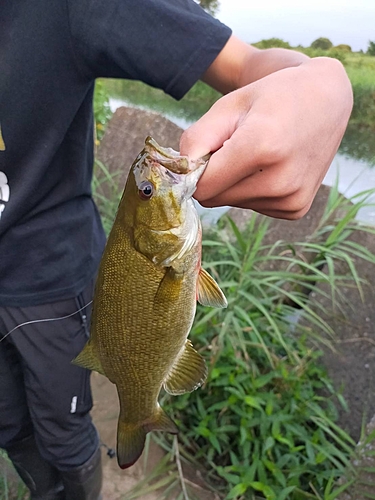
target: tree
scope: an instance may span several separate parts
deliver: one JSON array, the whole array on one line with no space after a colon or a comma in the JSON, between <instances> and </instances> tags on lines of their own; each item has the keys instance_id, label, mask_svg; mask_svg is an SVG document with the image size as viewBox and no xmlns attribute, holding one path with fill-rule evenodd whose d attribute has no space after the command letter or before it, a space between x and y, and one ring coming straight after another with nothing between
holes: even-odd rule
<instances>
[{"instance_id":1,"label":"tree","mask_svg":"<svg viewBox=\"0 0 375 500\"><path fill-rule=\"evenodd\" d=\"M314 49L328 50L333 47L333 43L327 38L322 37L317 39L311 44L311 48Z\"/></svg>"},{"instance_id":2,"label":"tree","mask_svg":"<svg viewBox=\"0 0 375 500\"><path fill-rule=\"evenodd\" d=\"M367 50L367 54L373 56L375 56L375 42L373 41L369 41L369 45Z\"/></svg>"},{"instance_id":3,"label":"tree","mask_svg":"<svg viewBox=\"0 0 375 500\"><path fill-rule=\"evenodd\" d=\"M214 15L217 13L219 6L219 0L198 0L198 2L201 7L212 15Z\"/></svg>"}]
</instances>

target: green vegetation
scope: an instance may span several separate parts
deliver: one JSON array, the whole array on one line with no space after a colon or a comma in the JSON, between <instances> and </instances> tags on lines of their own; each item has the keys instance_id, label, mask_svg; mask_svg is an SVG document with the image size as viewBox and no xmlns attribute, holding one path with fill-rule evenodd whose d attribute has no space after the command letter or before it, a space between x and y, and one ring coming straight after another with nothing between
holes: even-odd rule
<instances>
[{"instance_id":1,"label":"green vegetation","mask_svg":"<svg viewBox=\"0 0 375 500\"><path fill-rule=\"evenodd\" d=\"M334 47L334 48L338 50L342 50L346 52L352 52L352 50L351 46L350 46L346 44L340 44Z\"/></svg>"},{"instance_id":2,"label":"green vegetation","mask_svg":"<svg viewBox=\"0 0 375 500\"><path fill-rule=\"evenodd\" d=\"M350 124L363 128L375 129L375 57L373 56L350 52L349 50L344 50L338 46L328 50L314 49L310 48L306 49L299 49L311 57L325 56L335 58L341 61L345 67L353 87L354 101L353 111L350 120Z\"/></svg>"},{"instance_id":3,"label":"green vegetation","mask_svg":"<svg viewBox=\"0 0 375 500\"><path fill-rule=\"evenodd\" d=\"M369 41L369 45L367 50L367 54L371 56L375 56L375 42L373 41Z\"/></svg>"},{"instance_id":4,"label":"green vegetation","mask_svg":"<svg viewBox=\"0 0 375 500\"><path fill-rule=\"evenodd\" d=\"M28 491L24 484L19 478L7 456L4 451L0 450L0 500L23 500L28 497L27 493Z\"/></svg>"},{"instance_id":5,"label":"green vegetation","mask_svg":"<svg viewBox=\"0 0 375 500\"><path fill-rule=\"evenodd\" d=\"M375 57L366 55L354 54L345 55L344 64L352 84L354 95L354 103L353 112L351 118L351 123L356 125L375 129Z\"/></svg>"},{"instance_id":6,"label":"green vegetation","mask_svg":"<svg viewBox=\"0 0 375 500\"><path fill-rule=\"evenodd\" d=\"M103 227L107 235L108 235L112 227L117 210L117 208L121 195L121 188L118 179L121 175L121 172L109 172L105 165L96 158L94 166L94 175L92 183L93 196L100 212Z\"/></svg>"},{"instance_id":7,"label":"green vegetation","mask_svg":"<svg viewBox=\"0 0 375 500\"><path fill-rule=\"evenodd\" d=\"M316 57L323 56L336 58L343 63L350 79L353 88L354 98L354 104L350 124L363 128L375 129L375 42L369 42L369 48L366 55L359 53L353 53L350 46L343 44L333 47L333 44L327 38L319 38L313 42L309 48L297 47L296 49L301 51L311 57ZM374 48L374 53L371 52Z\"/></svg>"},{"instance_id":8,"label":"green vegetation","mask_svg":"<svg viewBox=\"0 0 375 500\"><path fill-rule=\"evenodd\" d=\"M365 248L354 250L347 238L353 229L352 219L361 204L350 207L333 189L329 205L320 226L307 243L292 245L282 242L266 246L263 241L267 230L267 219L253 217L245 232L241 234L231 220L213 237L204 241L205 267L219 276L229 302L228 310L222 311L199 308L191 338L208 360L210 372L206 388L178 398L168 399L168 406L181 430L182 448L208 469L207 475L226 499L251 498L257 494L269 500L301 500L307 498L335 499L338 492L332 485L348 469L354 443L335 423L336 413L334 403L339 400L319 363L319 342L327 342L325 335L332 333L321 318L319 301L313 304L301 290L313 290L316 296L326 293L317 283L330 284L332 296L340 293L339 285L351 279L360 286L352 257L357 250L367 259L368 253ZM338 261L346 261L353 274L340 276L334 271ZM332 214L339 205L346 213L335 226ZM307 253L314 254L309 264L305 257ZM296 311L290 304L295 304L299 309L296 322ZM322 267L327 265L327 273L321 272Z\"/></svg>"},{"instance_id":9,"label":"green vegetation","mask_svg":"<svg viewBox=\"0 0 375 500\"><path fill-rule=\"evenodd\" d=\"M188 123L192 123L201 117L214 103L222 95L200 81L178 102L161 90L153 88L137 81L125 80L105 80L105 86L107 92L111 97L123 100L130 105L161 113L165 116L172 116Z\"/></svg>"},{"instance_id":10,"label":"green vegetation","mask_svg":"<svg viewBox=\"0 0 375 500\"><path fill-rule=\"evenodd\" d=\"M95 141L96 145L99 145L100 141L103 137L106 125L112 115L110 109L109 102L108 93L105 87L103 80L97 80L95 86L94 101L93 105L94 105L95 134Z\"/></svg>"},{"instance_id":11,"label":"green vegetation","mask_svg":"<svg viewBox=\"0 0 375 500\"><path fill-rule=\"evenodd\" d=\"M162 113L167 117L172 116L187 124L197 120L205 113L220 96L220 94L201 82L197 83L179 103L159 89L152 88L140 82L123 80L106 80L101 86L102 91L106 90L111 97L120 99L131 105ZM350 46L343 44L333 47L332 44L314 43L325 39L321 39L314 41L310 48L298 47L294 48L303 52L312 57L326 56L336 58L343 63L347 71L353 87L354 97L354 107L350 123L362 129L375 129L375 56L371 55L372 48L371 41L367 54L356 53L352 52ZM271 38L253 44L260 48L280 47L285 48L292 48L288 42L277 38ZM329 49L322 49L323 46L331 45Z\"/></svg>"},{"instance_id":12,"label":"green vegetation","mask_svg":"<svg viewBox=\"0 0 375 500\"><path fill-rule=\"evenodd\" d=\"M175 398L165 397L162 404L173 415L181 430L179 445L164 435L155 438L167 451L166 457L153 472L125 496L127 500L141 498L148 492L158 489L162 491L160 498L197 499L196 490L183 475L188 462L203 471L218 498L234 499L301 500L312 498L318 500L333 500L352 485L356 477L350 465L354 452L354 442L335 423L338 405L346 406L341 395L335 392L319 362L321 343L329 344L330 329L320 316L319 304L308 299L306 291L327 295L326 289L318 286L323 283L330 286L333 302L340 293L340 284L351 281L360 288L361 282L356 273L352 256L356 254L374 261L365 248L351 246L349 235L356 229L353 220L362 203L354 200L354 206L345 202L334 189L320 226L307 242L293 245L281 241L271 247L264 242L267 226L265 219L252 218L245 235L229 220L204 242L205 267L219 276L229 302L228 310L218 311L199 307L191 337L196 347L206 356L210 371L206 387L191 394ZM375 57L353 53L348 45L328 48L321 47L299 48L313 57L322 56L336 57L344 63L353 84L355 98L354 111L344 147L350 148L350 138L363 129L372 137L371 127L375 127ZM179 114L188 121L197 120L220 95L199 82L179 104L158 90L130 81L109 81L105 85L112 96L122 98L125 94L129 103L175 116ZM102 175L95 188L108 231L113 219L119 194L115 179L101 164L96 164ZM289 43L277 39L259 41L258 47L275 46L289 48ZM340 275L334 270L339 261L345 261L351 273ZM375 158L375 150L357 151L357 158ZM333 213L340 206L340 221L333 221ZM98 194L104 181L108 196ZM310 261L304 258L308 252ZM344 476L349 479L338 482Z\"/></svg>"},{"instance_id":13,"label":"green vegetation","mask_svg":"<svg viewBox=\"0 0 375 500\"><path fill-rule=\"evenodd\" d=\"M277 38L273 38L269 39L264 39L259 42L252 44L258 48L262 49L266 49L276 47L281 48L292 49L291 45L287 42L281 39Z\"/></svg>"},{"instance_id":14,"label":"green vegetation","mask_svg":"<svg viewBox=\"0 0 375 500\"><path fill-rule=\"evenodd\" d=\"M350 122L345 133L344 137L340 146L340 152L343 154L352 158L366 162L369 166L375 166L375 151L374 130L370 127L357 126L355 123Z\"/></svg>"},{"instance_id":15,"label":"green vegetation","mask_svg":"<svg viewBox=\"0 0 375 500\"><path fill-rule=\"evenodd\" d=\"M198 2L200 6L212 15L215 15L217 12L219 8L219 4L220 4L219 0L199 0Z\"/></svg>"},{"instance_id":16,"label":"green vegetation","mask_svg":"<svg viewBox=\"0 0 375 500\"><path fill-rule=\"evenodd\" d=\"M330 49L333 47L333 43L327 38L321 37L312 42L311 47L313 49L329 50Z\"/></svg>"},{"instance_id":17,"label":"green vegetation","mask_svg":"<svg viewBox=\"0 0 375 500\"><path fill-rule=\"evenodd\" d=\"M354 256L375 262L375 257L363 247L351 243L350 236L357 228L354 218L364 203L357 197L352 204L343 198L335 188L331 192L327 208L317 229L306 242L292 244L281 241L271 245L265 242L268 224L266 218L253 216L244 233L229 219L224 220L218 229L205 237L203 243L204 267L220 279L220 284L227 296L229 305L226 311L200 307L190 336L195 346L206 357L210 372L206 386L194 393L173 398L165 395L161 404L173 417L180 428L179 445L167 435L156 436L156 441L168 451L165 460L151 474L126 495L126 500L141 498L148 492L161 488L161 499L199 499L196 488L184 475L189 463L199 470L219 499L315 500L333 500L353 483L355 476L350 464L356 446L348 435L335 424L338 406L345 406L342 396L335 391L319 361L322 345L329 346L334 333L323 319L324 311L319 302L319 297L330 297L339 309L337 298L341 298L340 285L351 283L361 289L361 281L356 272ZM109 225L115 214L117 201L112 199L104 214ZM348 270L346 275L336 271L339 263L346 263ZM345 475L349 480L337 483ZM308 297L308 292L314 292L314 298Z\"/></svg>"}]
</instances>

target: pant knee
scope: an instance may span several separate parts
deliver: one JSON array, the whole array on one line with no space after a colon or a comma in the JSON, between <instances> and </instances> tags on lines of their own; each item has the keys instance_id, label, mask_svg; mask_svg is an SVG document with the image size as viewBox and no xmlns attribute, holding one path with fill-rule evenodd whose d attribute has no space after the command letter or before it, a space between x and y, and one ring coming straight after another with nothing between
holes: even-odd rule
<instances>
[{"instance_id":1,"label":"pant knee","mask_svg":"<svg viewBox=\"0 0 375 500\"><path fill-rule=\"evenodd\" d=\"M13 427L5 428L7 427L0 428L0 448L7 451L17 445L17 444L33 434L33 428L31 422L29 424L19 428Z\"/></svg>"},{"instance_id":2,"label":"pant knee","mask_svg":"<svg viewBox=\"0 0 375 500\"><path fill-rule=\"evenodd\" d=\"M56 428L54 434L42 435L36 433L36 440L41 454L43 458L59 470L64 471L74 469L87 461L95 452L99 446L99 437L96 429L91 421L84 424L79 431Z\"/></svg>"}]
</instances>

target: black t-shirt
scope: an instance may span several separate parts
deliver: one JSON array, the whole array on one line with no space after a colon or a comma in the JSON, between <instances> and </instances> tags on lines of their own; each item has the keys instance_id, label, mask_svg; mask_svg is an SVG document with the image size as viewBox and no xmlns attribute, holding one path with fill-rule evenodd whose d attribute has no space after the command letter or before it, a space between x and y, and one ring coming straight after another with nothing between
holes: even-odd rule
<instances>
[{"instance_id":1,"label":"black t-shirt","mask_svg":"<svg viewBox=\"0 0 375 500\"><path fill-rule=\"evenodd\" d=\"M39 304L71 297L80 292L95 274L105 241L98 213L91 196L91 182L93 158L93 129L92 100L95 77L138 79L163 90L179 100L211 64L230 36L230 30L209 16L192 0L32 0L0 0L0 305L19 306Z\"/></svg>"}]
</instances>

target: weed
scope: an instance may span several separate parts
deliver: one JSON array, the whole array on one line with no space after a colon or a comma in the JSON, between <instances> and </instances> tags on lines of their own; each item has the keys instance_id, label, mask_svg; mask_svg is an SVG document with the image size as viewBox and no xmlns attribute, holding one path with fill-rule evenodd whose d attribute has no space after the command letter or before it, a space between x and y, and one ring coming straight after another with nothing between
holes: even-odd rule
<instances>
[{"instance_id":1,"label":"weed","mask_svg":"<svg viewBox=\"0 0 375 500\"><path fill-rule=\"evenodd\" d=\"M204 241L204 267L221 278L220 284L228 298L228 308L223 312L199 306L195 324L190 336L196 347L206 358L209 369L207 384L203 389L175 398L164 395L162 405L174 418L180 429L180 455L199 469L220 498L231 499L303 500L308 499L333 500L352 485L356 478L351 463L355 447L353 440L335 424L338 404L345 405L341 395L336 393L319 361L321 354L318 346L331 344L330 336L335 335L321 317L318 300L314 305L305 292L313 291L317 297L329 294L337 308L341 285L351 283L361 290L362 282L356 271L354 259L359 257L375 263L375 257L365 248L351 242L350 235L359 228L353 219L371 193L366 193L353 204L339 194L336 186L331 192L326 210L316 231L307 241L292 245L281 241L269 246L263 243L267 228L267 219L253 215L243 234L229 218ZM168 479L178 489L180 473L171 460L174 445L165 434L156 438L168 451ZM348 270L345 274L337 273L337 263L344 263ZM336 482L345 474L348 479L342 485ZM320 284L329 285L328 293ZM159 470L158 480L164 475ZM147 477L144 484L151 486ZM298 306L298 312L290 303Z\"/></svg>"},{"instance_id":2,"label":"weed","mask_svg":"<svg viewBox=\"0 0 375 500\"><path fill-rule=\"evenodd\" d=\"M27 489L14 470L5 452L0 449L0 500L24 500L27 495Z\"/></svg>"}]
</instances>

